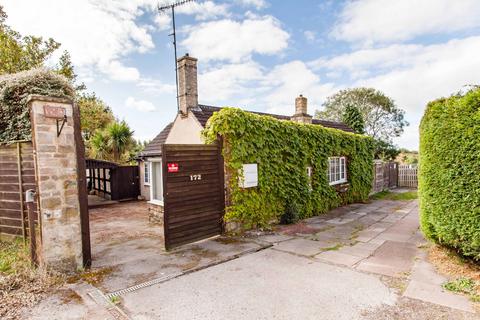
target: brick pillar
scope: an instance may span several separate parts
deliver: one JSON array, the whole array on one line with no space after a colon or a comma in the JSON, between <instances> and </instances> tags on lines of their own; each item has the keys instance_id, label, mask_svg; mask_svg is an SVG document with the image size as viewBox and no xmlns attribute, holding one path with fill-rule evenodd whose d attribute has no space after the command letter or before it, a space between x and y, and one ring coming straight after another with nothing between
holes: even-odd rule
<instances>
[{"instance_id":1,"label":"brick pillar","mask_svg":"<svg viewBox=\"0 0 480 320\"><path fill-rule=\"evenodd\" d=\"M41 228L41 237L40 260L42 264L60 271L74 271L82 266L82 241L78 175L77 168L77 148L74 133L73 108L73 102L66 99L40 96L30 96L28 101L32 125L32 139L34 148L35 168L37 184L37 194L39 205L39 217ZM62 114L66 114L67 120L59 136L57 136L57 119L62 118Z\"/></svg>"}]
</instances>

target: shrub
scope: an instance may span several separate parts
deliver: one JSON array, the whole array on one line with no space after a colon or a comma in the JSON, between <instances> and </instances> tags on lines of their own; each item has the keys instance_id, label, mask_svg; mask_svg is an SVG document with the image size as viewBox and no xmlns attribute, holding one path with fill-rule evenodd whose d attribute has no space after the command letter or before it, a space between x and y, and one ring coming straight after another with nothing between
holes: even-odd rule
<instances>
[{"instance_id":1,"label":"shrub","mask_svg":"<svg viewBox=\"0 0 480 320\"><path fill-rule=\"evenodd\" d=\"M33 94L74 99L75 91L66 79L52 71L41 69L34 69L36 70L27 71L0 77L0 142L7 142L17 140L31 140L31 128L29 112L27 104L27 99L29 95Z\"/></svg>"},{"instance_id":2,"label":"shrub","mask_svg":"<svg viewBox=\"0 0 480 320\"><path fill-rule=\"evenodd\" d=\"M280 224L291 224L297 222L299 218L298 209L298 205L297 207L296 203L288 202L286 206L285 211L280 218Z\"/></svg>"},{"instance_id":3,"label":"shrub","mask_svg":"<svg viewBox=\"0 0 480 320\"><path fill-rule=\"evenodd\" d=\"M475 89L462 96L454 96L429 103L420 125L420 162L419 185L421 224L422 229L425 235L439 243L454 248L464 255L480 261L480 120L480 89Z\"/></svg>"},{"instance_id":4,"label":"shrub","mask_svg":"<svg viewBox=\"0 0 480 320\"><path fill-rule=\"evenodd\" d=\"M214 142L218 135L222 136L224 143L223 153L227 170L231 204L226 211L225 220L243 223L245 227L265 227L283 214L287 203L297 203L299 219L319 214L345 203L366 200L371 189L373 173L373 149L372 138L316 125L301 124L290 121L281 121L268 116L262 116L232 108L225 108L211 117L204 131L206 142ZM334 187L329 185L327 174L329 156L347 156L348 191L339 194ZM238 186L239 171L245 163L258 163L258 187L245 189ZM312 178L310 182L307 173L306 167L312 167Z\"/></svg>"}]
</instances>

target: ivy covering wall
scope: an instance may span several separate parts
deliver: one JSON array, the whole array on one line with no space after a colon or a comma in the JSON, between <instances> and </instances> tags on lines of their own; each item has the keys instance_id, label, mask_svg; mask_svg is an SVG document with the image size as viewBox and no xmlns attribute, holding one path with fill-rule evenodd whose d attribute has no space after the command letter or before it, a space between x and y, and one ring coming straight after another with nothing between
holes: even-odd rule
<instances>
[{"instance_id":1,"label":"ivy covering wall","mask_svg":"<svg viewBox=\"0 0 480 320\"><path fill-rule=\"evenodd\" d=\"M49 96L74 99L75 91L66 79L52 71L41 69L21 72L0 77L0 142L8 142L16 140L31 140L31 128L29 110L27 103L28 96L32 94Z\"/></svg>"},{"instance_id":2,"label":"ivy covering wall","mask_svg":"<svg viewBox=\"0 0 480 320\"><path fill-rule=\"evenodd\" d=\"M421 226L425 235L439 243L455 248L464 255L480 261L480 88L469 92L463 96L456 96L431 102L428 105L420 125L420 166L419 181Z\"/></svg>"},{"instance_id":3,"label":"ivy covering wall","mask_svg":"<svg viewBox=\"0 0 480 320\"><path fill-rule=\"evenodd\" d=\"M215 141L220 135L224 142L223 152L227 171L229 175L230 198L231 202L227 209L225 220L239 222L248 228L255 227L266 227L283 213L287 204L295 203L301 218L317 215L343 204L367 199L372 186L373 148L372 138L316 125L302 124L289 121L281 121L268 116L262 116L232 108L225 108L211 117L203 133L207 143ZM335 186L329 186L327 174L329 156L347 156L347 174L349 186L345 193L337 193ZM246 163L258 163L258 187L243 189L238 186L240 168ZM310 166L313 170L311 189L306 167Z\"/></svg>"}]
</instances>

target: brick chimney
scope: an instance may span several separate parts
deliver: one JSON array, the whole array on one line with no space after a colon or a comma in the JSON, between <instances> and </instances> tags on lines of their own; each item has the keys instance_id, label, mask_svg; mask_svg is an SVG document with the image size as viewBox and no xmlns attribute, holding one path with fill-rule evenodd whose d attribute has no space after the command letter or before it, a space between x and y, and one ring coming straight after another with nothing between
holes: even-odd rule
<instances>
[{"instance_id":1,"label":"brick chimney","mask_svg":"<svg viewBox=\"0 0 480 320\"><path fill-rule=\"evenodd\" d=\"M295 114L291 117L291 121L293 121L303 123L312 123L312 116L307 113L307 98L300 94L295 100Z\"/></svg>"},{"instance_id":2,"label":"brick chimney","mask_svg":"<svg viewBox=\"0 0 480 320\"><path fill-rule=\"evenodd\" d=\"M186 55L178 59L177 63L178 71L178 78L179 110L182 115L187 116L189 109L197 107L198 103L197 75L197 59L189 56L188 52Z\"/></svg>"}]
</instances>

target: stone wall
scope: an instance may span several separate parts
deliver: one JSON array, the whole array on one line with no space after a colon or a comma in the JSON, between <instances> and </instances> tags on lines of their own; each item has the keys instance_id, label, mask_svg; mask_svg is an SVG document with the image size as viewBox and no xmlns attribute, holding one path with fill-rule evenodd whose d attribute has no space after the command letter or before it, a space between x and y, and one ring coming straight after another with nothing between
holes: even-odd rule
<instances>
[{"instance_id":1,"label":"stone wall","mask_svg":"<svg viewBox=\"0 0 480 320\"><path fill-rule=\"evenodd\" d=\"M165 248L164 227L164 207L160 205L154 204L149 204L149 222L156 225L160 228L161 232L162 241L161 242L164 250Z\"/></svg>"},{"instance_id":2,"label":"stone wall","mask_svg":"<svg viewBox=\"0 0 480 320\"><path fill-rule=\"evenodd\" d=\"M29 100L32 124L32 140L35 152L35 168L38 187L37 191L41 225L42 244L40 250L41 263L58 270L65 270L72 271L82 266L82 242L77 163L76 144L74 136L73 106L71 101L56 98L36 96L32 96ZM51 107L57 110L64 110L67 120L59 136L57 136L57 119L45 115L45 106Z\"/></svg>"}]
</instances>

